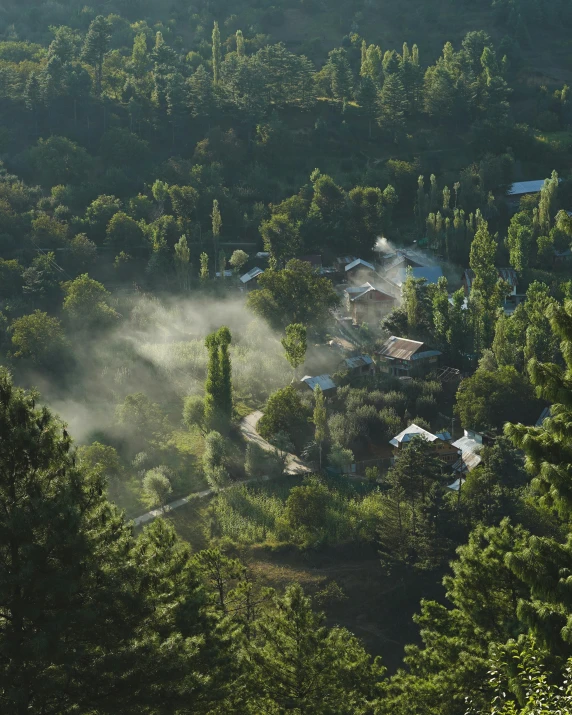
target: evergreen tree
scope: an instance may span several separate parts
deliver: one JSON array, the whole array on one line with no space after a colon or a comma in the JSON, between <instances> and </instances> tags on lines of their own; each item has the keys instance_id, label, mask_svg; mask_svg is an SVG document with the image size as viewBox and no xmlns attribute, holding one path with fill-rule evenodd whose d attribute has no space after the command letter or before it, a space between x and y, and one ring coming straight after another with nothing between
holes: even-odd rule
<instances>
[{"instance_id":1,"label":"evergreen tree","mask_svg":"<svg viewBox=\"0 0 572 715\"><path fill-rule=\"evenodd\" d=\"M407 101L404 88L400 78L397 74L390 74L386 79L381 90L378 101L379 112L378 117L378 124L392 133L394 137L394 141L397 141L398 137L402 131L405 124L405 112L407 108Z\"/></svg>"},{"instance_id":2,"label":"evergreen tree","mask_svg":"<svg viewBox=\"0 0 572 715\"><path fill-rule=\"evenodd\" d=\"M340 715L353 715L374 711L382 689L383 668L377 658L373 663L357 639L345 629L337 628L329 630L323 624L323 616L313 612L309 599L298 585L291 585L283 597L275 597L272 607L266 610L256 624L258 636L247 644L246 654L251 667L250 688L258 712L311 712L322 715L334 712Z\"/></svg>"},{"instance_id":3,"label":"evergreen tree","mask_svg":"<svg viewBox=\"0 0 572 715\"><path fill-rule=\"evenodd\" d=\"M109 49L111 34L111 28L108 20L99 14L90 24L84 43L82 54L82 58L92 65L95 71L95 91L98 96L101 94L102 86L102 81L103 63L105 56Z\"/></svg>"},{"instance_id":4,"label":"evergreen tree","mask_svg":"<svg viewBox=\"0 0 572 715\"><path fill-rule=\"evenodd\" d=\"M364 114L368 120L368 135L371 140L372 119L374 119L376 115L378 95L378 91L373 81L369 75L364 75L361 80L356 94L356 98L361 107Z\"/></svg>"},{"instance_id":5,"label":"evergreen tree","mask_svg":"<svg viewBox=\"0 0 572 715\"><path fill-rule=\"evenodd\" d=\"M351 69L346 51L342 47L329 52L326 68L328 74L330 78L332 95L340 102L350 98L352 92L353 80Z\"/></svg>"},{"instance_id":6,"label":"evergreen tree","mask_svg":"<svg viewBox=\"0 0 572 715\"><path fill-rule=\"evenodd\" d=\"M38 409L39 395L14 388L6 371L0 373L0 500L3 514L0 539L0 707L6 713L137 712L158 708L180 709L189 698L198 705L213 695L208 650L203 634L209 631L200 614L204 604L191 570L188 550L166 526L158 542L150 543L161 527L157 522L136 541L122 514L106 501L101 470L88 471L77 463L68 433L45 407ZM215 632L208 640L212 646L221 639Z\"/></svg>"}]
</instances>

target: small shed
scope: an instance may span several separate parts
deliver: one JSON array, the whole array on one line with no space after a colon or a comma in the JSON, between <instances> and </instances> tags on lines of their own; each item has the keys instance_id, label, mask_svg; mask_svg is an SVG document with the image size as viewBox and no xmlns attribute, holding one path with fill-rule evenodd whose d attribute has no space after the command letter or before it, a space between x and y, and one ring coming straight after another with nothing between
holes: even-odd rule
<instances>
[{"instance_id":1,"label":"small shed","mask_svg":"<svg viewBox=\"0 0 572 715\"><path fill-rule=\"evenodd\" d=\"M242 276L240 278L241 283L246 286L247 289L255 288L257 285L259 276L265 272L260 267L254 267L249 271Z\"/></svg>"},{"instance_id":2,"label":"small shed","mask_svg":"<svg viewBox=\"0 0 572 715\"><path fill-rule=\"evenodd\" d=\"M375 365L372 359L369 355L362 354L357 356L351 357L344 360L345 367L353 374L357 374L359 375L372 373L375 369Z\"/></svg>"}]
</instances>

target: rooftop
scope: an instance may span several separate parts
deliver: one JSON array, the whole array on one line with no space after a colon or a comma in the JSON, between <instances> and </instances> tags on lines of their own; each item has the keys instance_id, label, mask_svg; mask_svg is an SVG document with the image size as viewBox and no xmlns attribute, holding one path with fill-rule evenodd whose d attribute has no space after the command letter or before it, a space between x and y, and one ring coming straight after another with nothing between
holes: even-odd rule
<instances>
[{"instance_id":1,"label":"rooftop","mask_svg":"<svg viewBox=\"0 0 572 715\"><path fill-rule=\"evenodd\" d=\"M362 259L358 258L353 261L345 266L345 272L355 269L353 268L366 268L372 271L376 271L374 265Z\"/></svg>"},{"instance_id":2,"label":"rooftop","mask_svg":"<svg viewBox=\"0 0 572 715\"><path fill-rule=\"evenodd\" d=\"M391 336L380 351L380 355L391 358L395 358L405 360L410 360L414 354L420 350L425 343L395 336Z\"/></svg>"},{"instance_id":3,"label":"rooftop","mask_svg":"<svg viewBox=\"0 0 572 715\"><path fill-rule=\"evenodd\" d=\"M345 288L345 292L349 295L352 302L360 299L365 295L372 291L378 292L381 296L385 296L384 300L385 299L395 300L394 296L390 294L380 290L372 285L371 283L365 283L358 287L349 287Z\"/></svg>"},{"instance_id":4,"label":"rooftop","mask_svg":"<svg viewBox=\"0 0 572 715\"><path fill-rule=\"evenodd\" d=\"M444 275L441 266L419 266L411 268L411 276L415 279L424 279L429 284L436 284L440 277ZM408 276L408 270L404 263L403 266L392 272L393 278L396 284L400 286L405 282Z\"/></svg>"},{"instance_id":5,"label":"rooftop","mask_svg":"<svg viewBox=\"0 0 572 715\"><path fill-rule=\"evenodd\" d=\"M264 272L263 270L258 267L254 267L240 278L241 282L245 284L251 280L257 277Z\"/></svg>"},{"instance_id":6,"label":"rooftop","mask_svg":"<svg viewBox=\"0 0 572 715\"><path fill-rule=\"evenodd\" d=\"M373 361L371 357L367 355L361 355L352 357L345 359L345 363L349 369L355 369L373 364Z\"/></svg>"},{"instance_id":7,"label":"rooftop","mask_svg":"<svg viewBox=\"0 0 572 715\"><path fill-rule=\"evenodd\" d=\"M440 432L439 434L435 435L413 423L401 432L390 441L390 445L397 446L403 443L407 443L416 437L422 437L427 441L432 443L438 440L447 441L451 439L451 435L447 432Z\"/></svg>"},{"instance_id":8,"label":"rooftop","mask_svg":"<svg viewBox=\"0 0 572 715\"><path fill-rule=\"evenodd\" d=\"M512 196L517 196L526 194L531 193L538 193L541 189L544 184L544 180L535 180L531 181L525 181L513 183L511 187L507 193L507 195Z\"/></svg>"},{"instance_id":9,"label":"rooftop","mask_svg":"<svg viewBox=\"0 0 572 715\"><path fill-rule=\"evenodd\" d=\"M324 391L337 388L330 375L325 374L313 377L309 376L303 377L301 381L305 383L309 387L313 390L318 386Z\"/></svg>"}]
</instances>

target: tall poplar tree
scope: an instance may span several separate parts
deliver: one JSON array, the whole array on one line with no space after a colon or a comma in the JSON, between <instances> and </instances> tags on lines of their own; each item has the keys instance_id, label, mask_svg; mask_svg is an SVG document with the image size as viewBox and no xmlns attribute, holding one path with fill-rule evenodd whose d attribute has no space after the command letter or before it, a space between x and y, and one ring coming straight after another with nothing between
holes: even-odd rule
<instances>
[{"instance_id":1,"label":"tall poplar tree","mask_svg":"<svg viewBox=\"0 0 572 715\"><path fill-rule=\"evenodd\" d=\"M220 77L221 55L221 41L218 23L215 20L212 35L212 54L213 76L213 83L218 85Z\"/></svg>"},{"instance_id":2,"label":"tall poplar tree","mask_svg":"<svg viewBox=\"0 0 572 715\"><path fill-rule=\"evenodd\" d=\"M327 414L324 394L320 386L318 384L314 391L315 404L313 414L313 421L315 429L315 440L319 449L319 462L320 470L322 467L322 459L323 445L327 437Z\"/></svg>"}]
</instances>

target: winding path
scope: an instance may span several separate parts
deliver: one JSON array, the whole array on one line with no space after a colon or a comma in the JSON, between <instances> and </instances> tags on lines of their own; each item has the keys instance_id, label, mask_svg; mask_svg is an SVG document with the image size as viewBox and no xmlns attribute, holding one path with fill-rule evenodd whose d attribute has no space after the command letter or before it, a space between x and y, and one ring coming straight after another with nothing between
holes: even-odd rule
<instances>
[{"instance_id":1,"label":"winding path","mask_svg":"<svg viewBox=\"0 0 572 715\"><path fill-rule=\"evenodd\" d=\"M191 500L199 498L204 498L213 494L214 490L210 488L199 492L195 492L188 496L174 501L168 504L163 508L157 508L150 511L133 519L134 526L139 526L145 524L166 513L179 508L187 503ZM257 444L268 452L274 449L271 444L260 436L256 428L257 423L263 413L260 411L255 411L242 419L240 425L240 429L245 439ZM311 469L300 460L296 455L288 454L286 464L286 473L291 474L311 473ZM235 482L231 486L255 482L261 480L251 479L240 482ZM263 477L262 480L268 480L270 477Z\"/></svg>"}]
</instances>

